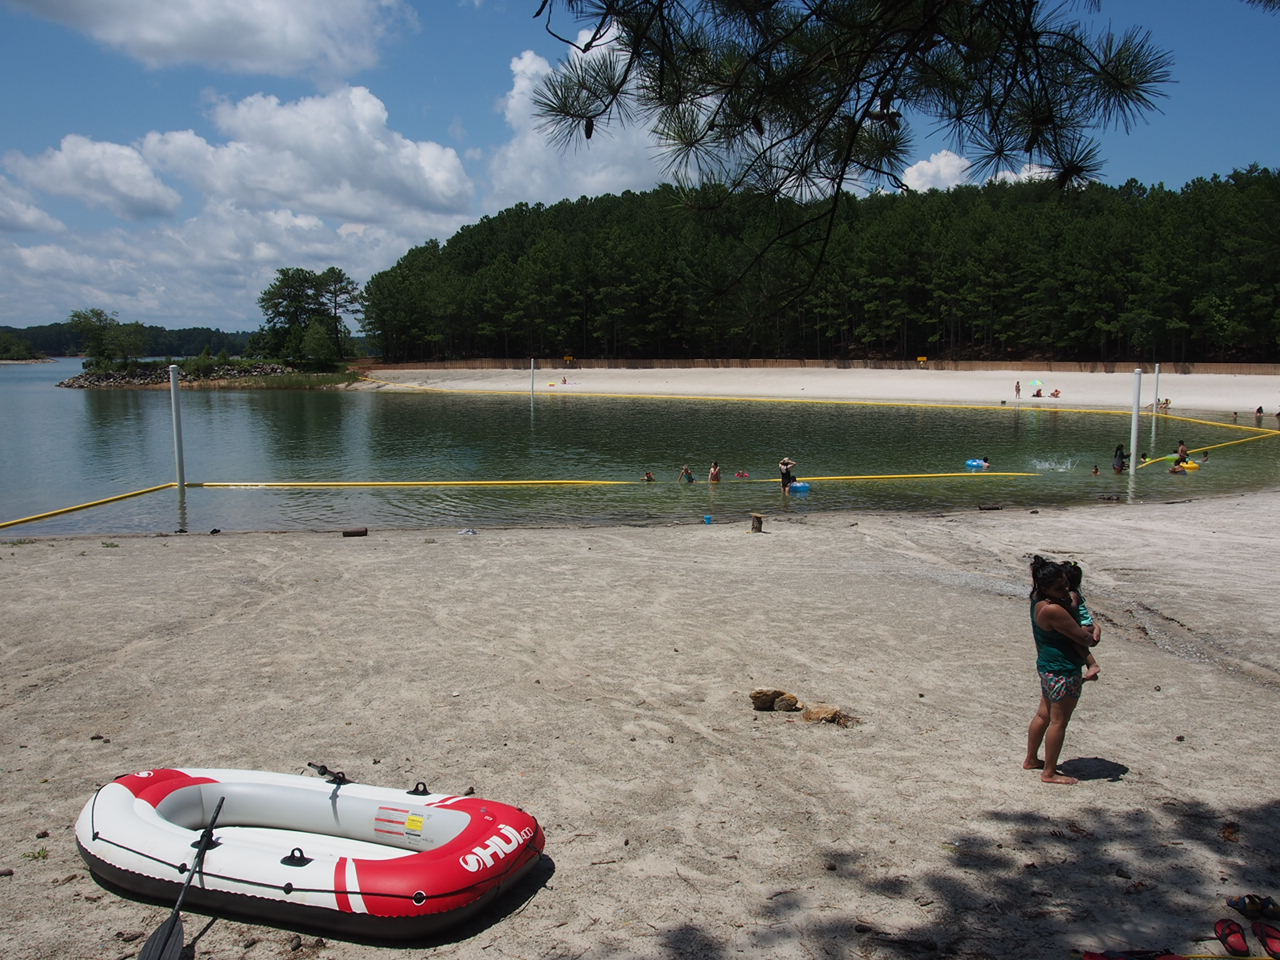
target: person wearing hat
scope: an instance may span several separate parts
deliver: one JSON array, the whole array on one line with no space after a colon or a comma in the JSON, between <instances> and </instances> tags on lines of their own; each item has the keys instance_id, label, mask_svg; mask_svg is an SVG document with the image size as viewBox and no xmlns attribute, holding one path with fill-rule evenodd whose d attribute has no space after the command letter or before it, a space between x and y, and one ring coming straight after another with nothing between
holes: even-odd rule
<instances>
[{"instance_id":1,"label":"person wearing hat","mask_svg":"<svg viewBox=\"0 0 1280 960\"><path fill-rule=\"evenodd\" d=\"M790 495L790 488L795 479L790 468L796 466L798 462L789 457L784 457L779 463L782 490L785 495Z\"/></svg>"}]
</instances>

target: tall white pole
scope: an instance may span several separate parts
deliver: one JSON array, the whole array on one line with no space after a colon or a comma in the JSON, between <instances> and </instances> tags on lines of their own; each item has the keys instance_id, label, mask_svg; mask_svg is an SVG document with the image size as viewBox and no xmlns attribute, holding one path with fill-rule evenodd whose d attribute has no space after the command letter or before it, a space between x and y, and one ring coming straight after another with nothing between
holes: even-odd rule
<instances>
[{"instance_id":1,"label":"tall white pole","mask_svg":"<svg viewBox=\"0 0 1280 960\"><path fill-rule=\"evenodd\" d=\"M171 401L177 480L177 485L180 493L185 492L185 478L183 448L179 395L179 368L175 363L168 366L170 381Z\"/></svg>"},{"instance_id":2,"label":"tall white pole","mask_svg":"<svg viewBox=\"0 0 1280 960\"><path fill-rule=\"evenodd\" d=\"M534 394L535 386L534 382L535 378L535 358L530 358L530 388L531 400Z\"/></svg>"},{"instance_id":3,"label":"tall white pole","mask_svg":"<svg viewBox=\"0 0 1280 960\"><path fill-rule=\"evenodd\" d=\"M1153 415L1151 419L1151 441L1152 449L1154 450L1156 440L1157 424L1157 419L1156 414L1160 409L1159 380L1161 368L1160 364L1156 363L1154 369L1155 382L1154 395L1152 410Z\"/></svg>"},{"instance_id":4,"label":"tall white pole","mask_svg":"<svg viewBox=\"0 0 1280 960\"><path fill-rule=\"evenodd\" d=\"M1141 401L1140 399L1142 372L1140 368L1134 368L1134 388L1129 449L1130 457L1130 477L1135 477L1138 464L1137 441Z\"/></svg>"}]
</instances>

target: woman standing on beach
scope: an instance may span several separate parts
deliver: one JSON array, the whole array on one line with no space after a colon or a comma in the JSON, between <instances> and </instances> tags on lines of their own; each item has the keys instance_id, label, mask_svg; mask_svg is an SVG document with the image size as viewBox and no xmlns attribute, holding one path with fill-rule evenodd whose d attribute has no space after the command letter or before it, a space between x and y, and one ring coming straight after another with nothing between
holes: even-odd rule
<instances>
[{"instance_id":1,"label":"woman standing on beach","mask_svg":"<svg viewBox=\"0 0 1280 960\"><path fill-rule=\"evenodd\" d=\"M1094 635L1081 626L1070 611L1069 584L1064 566L1035 555L1031 565L1033 588L1030 595L1032 630L1037 652L1037 666L1042 694L1038 708L1028 728L1027 751L1023 769L1041 769L1041 780L1046 783L1070 785L1077 783L1076 779L1059 773L1057 766L1067 727L1082 690L1082 671L1089 648L1094 642ZM1045 747L1043 761L1039 756L1041 744Z\"/></svg>"}]
</instances>

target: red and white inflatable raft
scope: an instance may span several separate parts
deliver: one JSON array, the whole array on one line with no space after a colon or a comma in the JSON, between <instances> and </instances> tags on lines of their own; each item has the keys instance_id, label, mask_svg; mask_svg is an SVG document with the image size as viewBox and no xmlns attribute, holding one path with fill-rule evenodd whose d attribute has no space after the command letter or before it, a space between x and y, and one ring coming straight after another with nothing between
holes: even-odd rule
<instances>
[{"instance_id":1,"label":"red and white inflatable raft","mask_svg":"<svg viewBox=\"0 0 1280 960\"><path fill-rule=\"evenodd\" d=\"M93 875L103 885L144 899L173 903L194 857L199 837L221 798L225 798L203 865L188 889L183 905L213 915L356 938L397 941L423 938L477 911L538 861L545 840L536 819L516 807L483 799L430 793L422 783L410 792L349 782L339 773L330 780L258 771L211 769L157 769L126 775L100 788L85 806L75 826L78 846Z\"/></svg>"}]
</instances>

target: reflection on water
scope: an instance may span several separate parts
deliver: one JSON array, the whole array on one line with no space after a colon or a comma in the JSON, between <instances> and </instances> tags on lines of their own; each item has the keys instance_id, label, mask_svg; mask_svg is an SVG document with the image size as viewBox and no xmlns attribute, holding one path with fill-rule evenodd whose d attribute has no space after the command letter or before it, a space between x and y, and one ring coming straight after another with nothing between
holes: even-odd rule
<instances>
[{"instance_id":1,"label":"reflection on water","mask_svg":"<svg viewBox=\"0 0 1280 960\"><path fill-rule=\"evenodd\" d=\"M949 510L994 503L1010 507L1222 493L1274 485L1280 463L1280 437L1215 449L1209 467L1183 478L1150 467L1131 479L1110 470L1111 450L1128 440L1128 416L1005 407L982 410L848 404L583 398L362 392L183 391L186 478L191 482L570 480L635 481L652 469L659 483L598 486L465 487L453 486L322 489L191 489L183 498L168 490L15 528L23 534L207 530L688 522L739 520L754 512L799 514L834 510ZM70 391L51 386L79 367L69 361L40 367L0 367L0 398L12 429L0 432L0 519L16 519L173 480L172 420L167 391ZM1195 448L1245 438L1249 431L1161 419L1143 426L1151 452L1170 452L1182 436ZM777 485L777 461L786 454L799 460L799 477L963 473L961 477L817 481L806 498L782 498ZM714 487L704 480L712 459L720 462L726 481ZM991 472L967 473L966 459L989 457ZM686 462L699 480L693 486L675 482Z\"/></svg>"}]
</instances>

